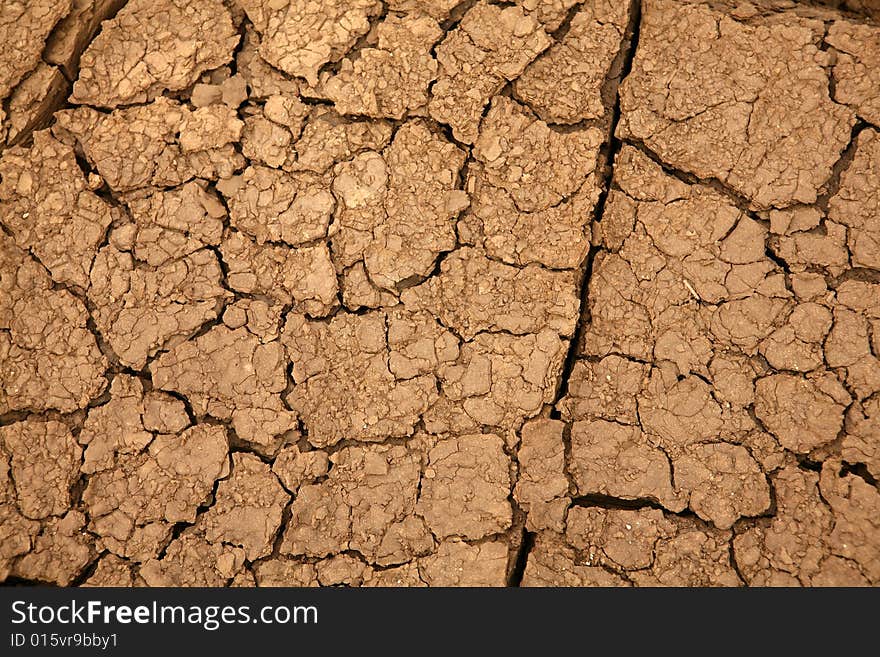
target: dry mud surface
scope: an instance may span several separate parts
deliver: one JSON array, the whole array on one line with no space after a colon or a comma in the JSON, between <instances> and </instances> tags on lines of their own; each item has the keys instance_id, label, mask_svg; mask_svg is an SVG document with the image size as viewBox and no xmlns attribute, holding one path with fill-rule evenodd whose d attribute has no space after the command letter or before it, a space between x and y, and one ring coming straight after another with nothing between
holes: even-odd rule
<instances>
[{"instance_id":1,"label":"dry mud surface","mask_svg":"<svg viewBox=\"0 0 880 657\"><path fill-rule=\"evenodd\" d=\"M690 0L465 0L4 0L1 9L0 124L0 581L67 585L408 586L879 585L880 564L880 3Z\"/></svg>"}]
</instances>

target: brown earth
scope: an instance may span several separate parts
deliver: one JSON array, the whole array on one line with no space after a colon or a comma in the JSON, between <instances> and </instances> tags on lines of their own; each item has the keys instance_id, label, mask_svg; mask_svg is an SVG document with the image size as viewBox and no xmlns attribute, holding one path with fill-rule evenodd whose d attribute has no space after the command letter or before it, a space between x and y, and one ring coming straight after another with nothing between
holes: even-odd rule
<instances>
[{"instance_id":1,"label":"brown earth","mask_svg":"<svg viewBox=\"0 0 880 657\"><path fill-rule=\"evenodd\" d=\"M416 586L880 585L880 4L874 0L795 2L784 0L515 0L324 0L6 0L0 14L0 152L0 581L65 585Z\"/></svg>"}]
</instances>

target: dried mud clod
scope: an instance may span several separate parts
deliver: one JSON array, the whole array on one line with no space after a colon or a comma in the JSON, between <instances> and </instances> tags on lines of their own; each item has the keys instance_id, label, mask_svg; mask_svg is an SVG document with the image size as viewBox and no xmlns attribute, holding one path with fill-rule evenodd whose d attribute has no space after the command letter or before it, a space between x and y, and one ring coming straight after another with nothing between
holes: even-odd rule
<instances>
[{"instance_id":1,"label":"dried mud clod","mask_svg":"<svg viewBox=\"0 0 880 657\"><path fill-rule=\"evenodd\" d=\"M10 46L0 57L0 581L96 586L807 586L880 584L880 8L873 0L810 2L707 0L326 1L254 0L12 0L0 6L0 34Z\"/></svg>"}]
</instances>

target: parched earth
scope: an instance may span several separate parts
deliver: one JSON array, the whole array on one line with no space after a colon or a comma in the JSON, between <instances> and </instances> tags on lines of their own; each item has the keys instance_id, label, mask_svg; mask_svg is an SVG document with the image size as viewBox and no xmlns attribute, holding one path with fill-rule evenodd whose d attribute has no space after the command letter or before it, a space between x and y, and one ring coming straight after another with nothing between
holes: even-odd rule
<instances>
[{"instance_id":1,"label":"parched earth","mask_svg":"<svg viewBox=\"0 0 880 657\"><path fill-rule=\"evenodd\" d=\"M705 0L320 0L5 0L0 8L0 273L0 581L65 585L414 586L880 585L880 3Z\"/></svg>"}]
</instances>

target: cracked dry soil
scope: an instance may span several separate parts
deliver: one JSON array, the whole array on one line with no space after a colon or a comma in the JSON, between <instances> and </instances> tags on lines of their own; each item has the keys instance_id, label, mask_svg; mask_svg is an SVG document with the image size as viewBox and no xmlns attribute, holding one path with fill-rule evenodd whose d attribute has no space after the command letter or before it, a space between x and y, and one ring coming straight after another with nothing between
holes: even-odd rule
<instances>
[{"instance_id":1,"label":"cracked dry soil","mask_svg":"<svg viewBox=\"0 0 880 657\"><path fill-rule=\"evenodd\" d=\"M4 0L0 13L0 157L0 580L15 583L130 586L879 585L880 567L880 3L705 0L314 0Z\"/></svg>"}]
</instances>

